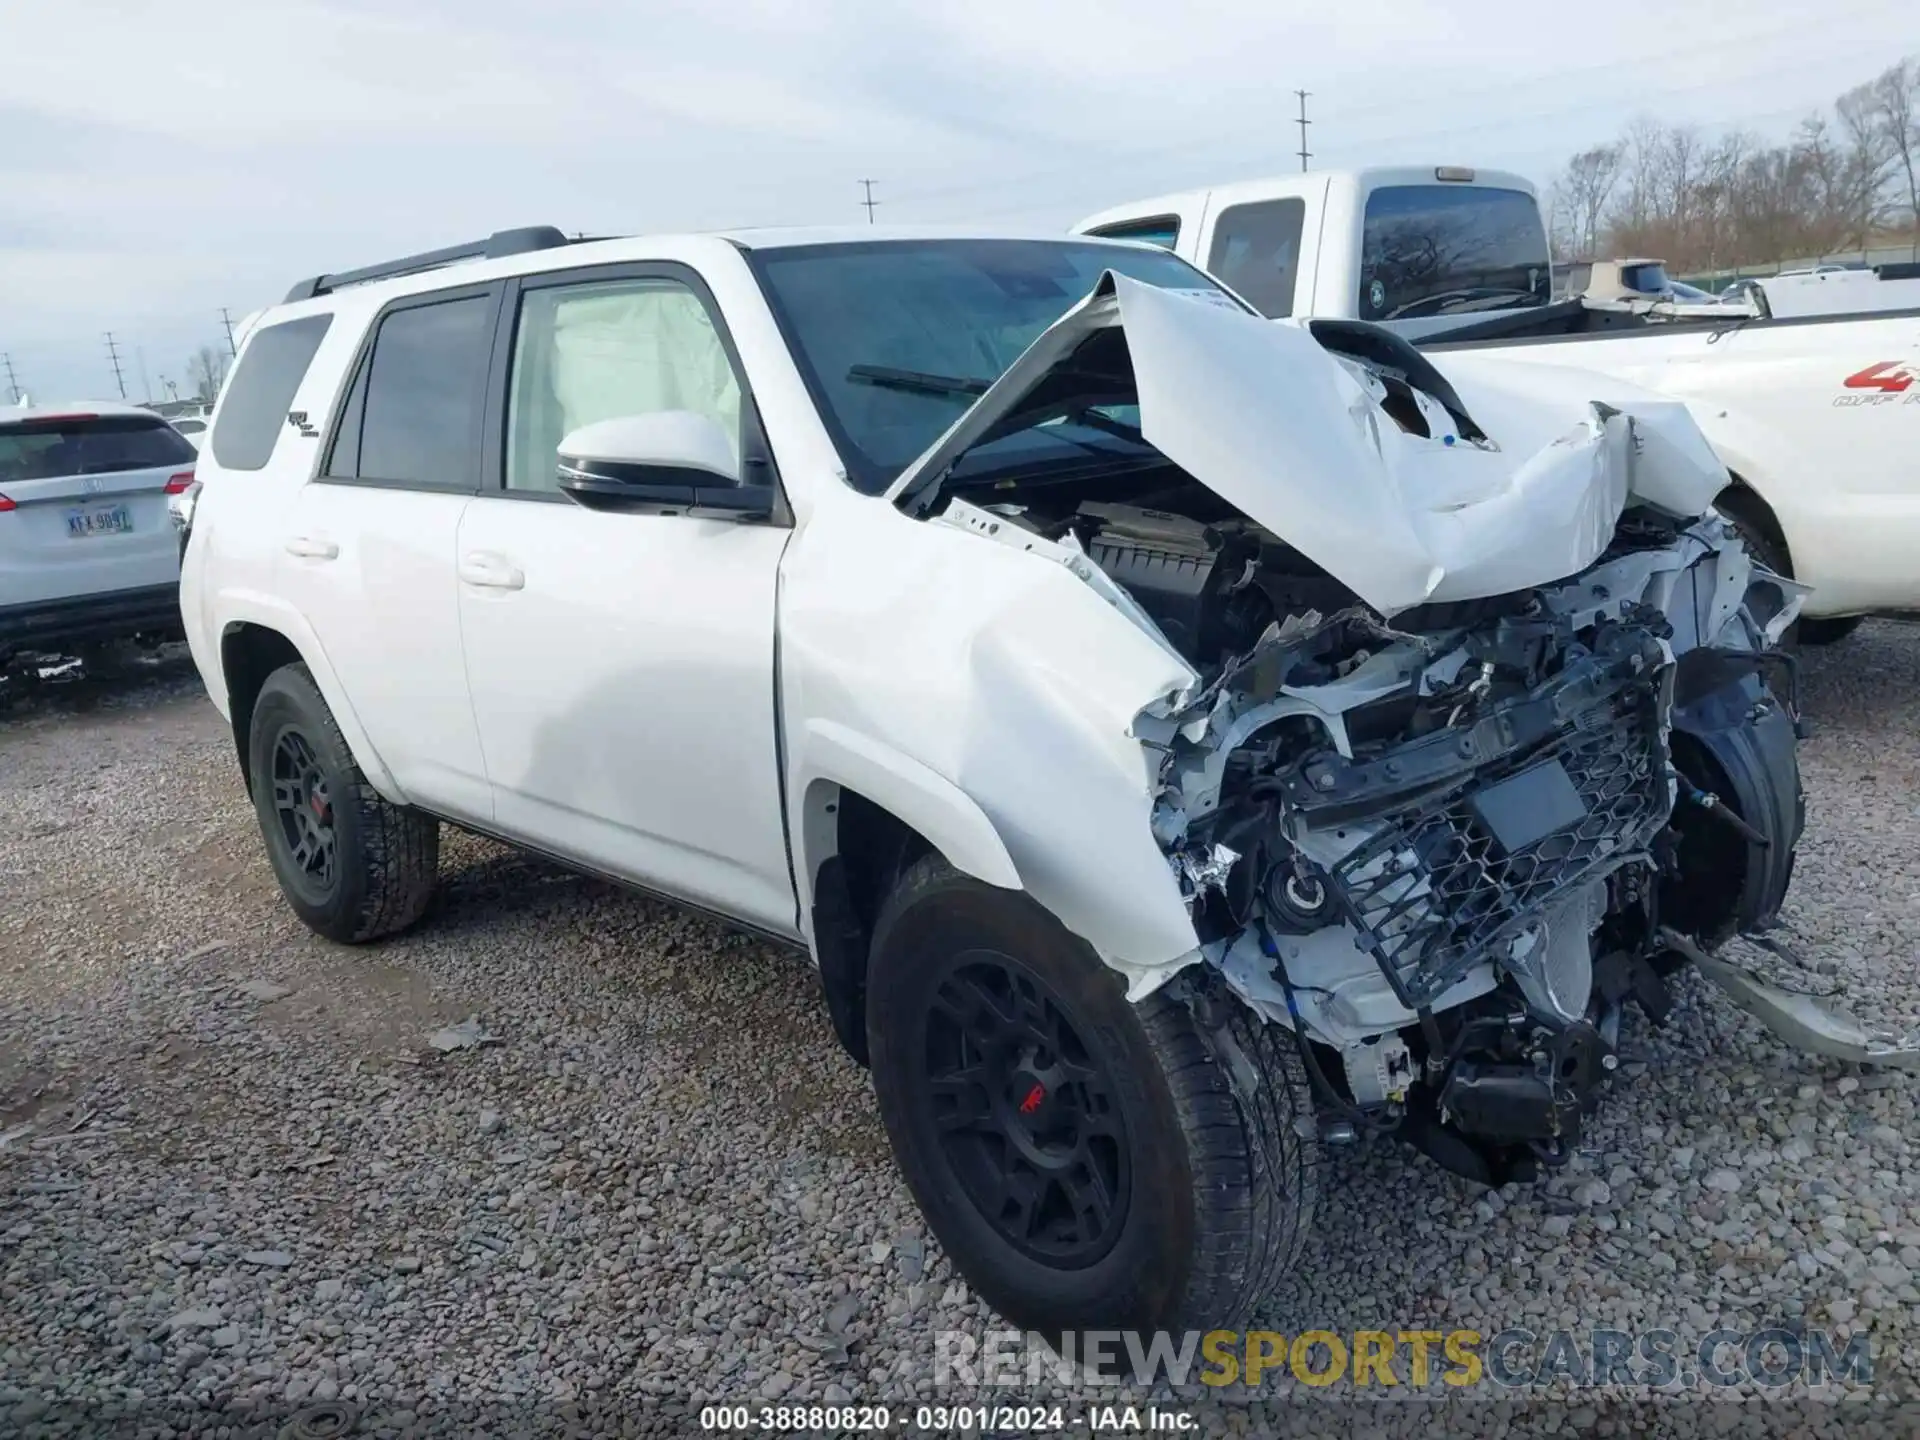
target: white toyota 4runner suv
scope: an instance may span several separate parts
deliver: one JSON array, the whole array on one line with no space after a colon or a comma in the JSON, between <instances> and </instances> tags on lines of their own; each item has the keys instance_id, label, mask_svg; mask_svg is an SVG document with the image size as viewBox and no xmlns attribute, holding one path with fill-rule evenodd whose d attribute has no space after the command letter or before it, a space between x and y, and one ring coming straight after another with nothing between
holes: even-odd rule
<instances>
[{"instance_id":1,"label":"white toyota 4runner suv","mask_svg":"<svg viewBox=\"0 0 1920 1440\"><path fill-rule=\"evenodd\" d=\"M1799 588L1755 566L1710 506L1726 475L1680 404L1576 372L1477 367L1457 381L1375 326L1271 324L1176 255L1113 241L902 236L872 230L587 241L537 229L303 284L250 328L177 519L183 535L182 607L196 663L232 732L273 866L290 905L323 936L365 942L411 925L427 910L445 821L706 910L812 954L838 1035L872 1079L901 1168L940 1241L978 1291L1013 1322L1045 1332L1236 1324L1297 1254L1310 1221L1321 1145L1392 1132L1468 1176L1498 1182L1565 1159L1614 1064L1624 1006L1662 1015L1672 969L1693 958L1759 1010L1785 1002L1709 952L1732 932L1766 927L1783 899L1802 822L1789 660L1770 645L1798 610Z\"/></svg>"}]
</instances>

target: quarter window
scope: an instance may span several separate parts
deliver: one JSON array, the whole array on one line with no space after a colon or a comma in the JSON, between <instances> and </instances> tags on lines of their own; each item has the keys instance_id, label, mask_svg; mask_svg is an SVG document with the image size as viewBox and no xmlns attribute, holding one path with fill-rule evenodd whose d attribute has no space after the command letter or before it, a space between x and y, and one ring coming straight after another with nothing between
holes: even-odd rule
<instances>
[{"instance_id":1,"label":"quarter window","mask_svg":"<svg viewBox=\"0 0 1920 1440\"><path fill-rule=\"evenodd\" d=\"M506 483L510 491L556 491L559 444L571 431L606 419L684 410L713 419L733 446L736 462L741 454L741 389L729 357L703 300L684 284L665 278L638 278L535 288L523 292L508 393Z\"/></svg>"},{"instance_id":2,"label":"quarter window","mask_svg":"<svg viewBox=\"0 0 1920 1440\"><path fill-rule=\"evenodd\" d=\"M289 428L288 417L296 393L332 321L331 314L317 314L286 321L257 331L247 343L228 382L210 443L214 460L223 470L258 471L268 464L279 436Z\"/></svg>"},{"instance_id":3,"label":"quarter window","mask_svg":"<svg viewBox=\"0 0 1920 1440\"><path fill-rule=\"evenodd\" d=\"M1223 210L1216 224L1208 268L1217 277L1271 319L1292 315L1299 264L1305 205L1300 198L1288 198L1229 207Z\"/></svg>"}]
</instances>

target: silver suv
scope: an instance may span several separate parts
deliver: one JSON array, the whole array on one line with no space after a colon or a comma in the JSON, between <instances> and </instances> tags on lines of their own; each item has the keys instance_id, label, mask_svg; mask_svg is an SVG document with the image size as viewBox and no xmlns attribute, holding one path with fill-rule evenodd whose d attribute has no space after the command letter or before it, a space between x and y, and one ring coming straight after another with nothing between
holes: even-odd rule
<instances>
[{"instance_id":1,"label":"silver suv","mask_svg":"<svg viewBox=\"0 0 1920 1440\"><path fill-rule=\"evenodd\" d=\"M86 404L0 408L0 665L21 652L62 651L86 643L140 636L176 636L181 632L178 599L178 544L167 513L168 496L181 493L194 481L195 448L153 412L123 404Z\"/></svg>"}]
</instances>

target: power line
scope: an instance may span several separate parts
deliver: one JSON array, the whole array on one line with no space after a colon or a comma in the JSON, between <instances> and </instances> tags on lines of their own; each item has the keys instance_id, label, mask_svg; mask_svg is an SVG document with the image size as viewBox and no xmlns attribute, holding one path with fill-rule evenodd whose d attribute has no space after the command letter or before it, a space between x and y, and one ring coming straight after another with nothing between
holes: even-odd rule
<instances>
[{"instance_id":1,"label":"power line","mask_svg":"<svg viewBox=\"0 0 1920 1440\"><path fill-rule=\"evenodd\" d=\"M1805 68L1804 58L1731 77L1723 66L1712 80L1667 87L1643 88L1648 61L1643 55L1560 70L1502 87L1503 96L1547 87L1564 92L1569 81L1623 71L1634 71L1633 97L1644 107L1669 96L1738 85ZM1084 156L1070 164L1035 171L896 196L893 203L919 205L992 191L998 195L1068 178L1085 179L1089 162ZM1429 134L1433 107L1458 97L1455 90L1420 95L1400 94L1390 100L1339 110L1340 122L1377 115L1420 116L1415 126L1397 127L1390 136L1369 135L1342 142L1342 151L1360 143L1381 143L1384 137L1403 141L1410 128ZM1219 150L1231 137L1223 135L1197 141L1190 139L1135 150L1102 152L1097 158L1103 163L1141 164L1194 157ZM1717 57L1724 63L1730 50L1759 49L1780 36L1804 32L1805 17L1796 17L1791 23L1725 36L1716 46ZM1553 118L1621 105L1617 94L1597 102L1538 112L1528 119ZM1829 25L1871 5L1842 6L1842 13L1823 12ZM1026 205L972 213L975 219L1034 208ZM1513 123L1513 116L1470 129L1494 129Z\"/></svg>"},{"instance_id":2,"label":"power line","mask_svg":"<svg viewBox=\"0 0 1920 1440\"><path fill-rule=\"evenodd\" d=\"M873 199L873 186L876 182L870 179L862 179L859 183L864 187L865 197L861 203L867 211L870 225L874 223L874 211L879 202Z\"/></svg>"},{"instance_id":3,"label":"power line","mask_svg":"<svg viewBox=\"0 0 1920 1440\"><path fill-rule=\"evenodd\" d=\"M1299 127L1301 147L1298 153L1301 163L1301 172L1307 171L1310 152L1307 147L1307 129L1310 123L1307 114L1307 102L1310 92L1303 89L1299 89L1294 92L1299 100L1299 117L1296 123Z\"/></svg>"},{"instance_id":4,"label":"power line","mask_svg":"<svg viewBox=\"0 0 1920 1440\"><path fill-rule=\"evenodd\" d=\"M120 359L112 332L105 332L105 340L120 397L123 401L128 397Z\"/></svg>"},{"instance_id":5,"label":"power line","mask_svg":"<svg viewBox=\"0 0 1920 1440\"><path fill-rule=\"evenodd\" d=\"M221 314L226 334L229 344L230 358L237 354L237 349L235 344L232 324L227 307L221 307Z\"/></svg>"},{"instance_id":6,"label":"power line","mask_svg":"<svg viewBox=\"0 0 1920 1440\"><path fill-rule=\"evenodd\" d=\"M1430 125L1421 130L1426 144L1450 144L1453 138L1495 131L1526 130L1541 122L1575 116L1613 106L1615 102L1611 99L1502 116L1459 126ZM1746 112L1694 123L1711 132L1806 114L1807 106L1799 105L1768 111ZM1334 165L1368 163L1369 148L1392 142L1396 137L1383 133L1365 133L1349 137L1344 130L1334 152L1319 152L1344 157L1358 154L1354 160L1334 159ZM1205 142L1207 150L1215 152L1212 171L1195 184L1226 183L1248 163L1219 145L1232 137L1222 136L1220 141ZM1058 207L1076 194L1089 196L1073 208L1092 209L1111 202L1111 195L1101 201L1093 191L1084 164L1074 172L1081 182L1067 191L1052 186L1047 203ZM1726 87L1724 78L1637 92L1647 106L1659 100ZM970 211L972 220L981 221L1031 213L1042 207L1030 200ZM1017 179L993 187L1018 196L1023 187ZM1802 62L1774 67L1755 76L1791 70ZM1182 148L1188 155L1198 154L1198 146L1189 140Z\"/></svg>"}]
</instances>

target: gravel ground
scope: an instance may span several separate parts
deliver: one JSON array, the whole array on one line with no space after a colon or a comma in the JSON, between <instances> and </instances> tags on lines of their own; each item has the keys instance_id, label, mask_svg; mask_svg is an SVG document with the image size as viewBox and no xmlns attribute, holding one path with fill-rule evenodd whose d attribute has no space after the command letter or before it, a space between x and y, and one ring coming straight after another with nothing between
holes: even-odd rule
<instances>
[{"instance_id":1,"label":"gravel ground","mask_svg":"<svg viewBox=\"0 0 1920 1440\"><path fill-rule=\"evenodd\" d=\"M277 1425L305 1405L351 1403L396 1431L467 1402L495 1429L537 1402L581 1407L600 1429L686 1434L705 1402L892 1403L897 1416L933 1391L934 1331L997 1329L929 1241L891 1164L865 1079L834 1044L811 971L796 957L470 837L447 835L438 909L413 936L354 952L310 938L278 900L224 732L183 655L0 699L0 1430L99 1422L112 1408L190 1403ZM1708 1331L1781 1325L1872 1336L1875 1402L1920 1401L1920 1077L1864 1073L1793 1053L1695 980L1664 1031L1628 1024L1629 1083L1609 1098L1572 1168L1543 1186L1484 1193L1395 1148L1336 1152L1305 1263L1263 1316L1275 1330L1671 1328L1689 1350ZM1920 1022L1920 628L1878 623L1808 661L1810 831L1788 908L1791 933L1858 1010L1904 1029ZM1450 1433L1623 1433L1653 1430L1769 1432L1787 1411L1584 1396L1519 1402L1453 1404ZM1327 1428L1360 1410L1298 1404L1277 1412L1207 1411L1207 1426ZM1018 1399L1119 1404L1146 1394L1041 1380ZM427 1037L472 1015L495 1042L443 1055ZM1419 1433L1432 1412L1402 1405L1370 1418L1376 1433Z\"/></svg>"}]
</instances>

